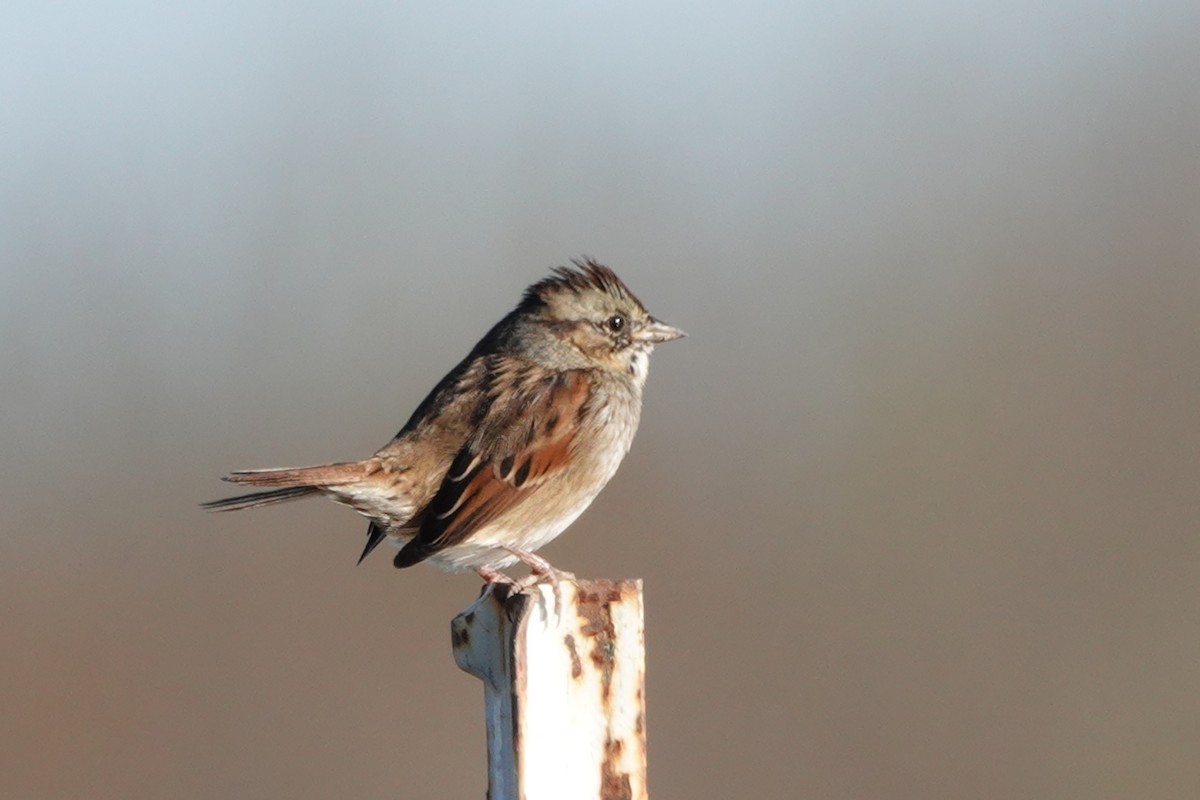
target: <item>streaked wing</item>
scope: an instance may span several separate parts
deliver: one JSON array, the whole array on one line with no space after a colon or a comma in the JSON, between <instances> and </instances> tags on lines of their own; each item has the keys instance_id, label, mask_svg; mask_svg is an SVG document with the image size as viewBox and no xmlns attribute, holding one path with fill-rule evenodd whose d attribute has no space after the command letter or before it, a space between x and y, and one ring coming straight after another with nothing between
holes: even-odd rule
<instances>
[{"instance_id":1,"label":"streaked wing","mask_svg":"<svg viewBox=\"0 0 1200 800\"><path fill-rule=\"evenodd\" d=\"M427 509L418 535L399 552L394 563L399 567L412 565L447 547L459 543L529 497L569 465L579 416L589 399L589 380L585 371L553 371L514 357L489 357L488 376L478 402L475 431L457 455Z\"/></svg>"}]
</instances>

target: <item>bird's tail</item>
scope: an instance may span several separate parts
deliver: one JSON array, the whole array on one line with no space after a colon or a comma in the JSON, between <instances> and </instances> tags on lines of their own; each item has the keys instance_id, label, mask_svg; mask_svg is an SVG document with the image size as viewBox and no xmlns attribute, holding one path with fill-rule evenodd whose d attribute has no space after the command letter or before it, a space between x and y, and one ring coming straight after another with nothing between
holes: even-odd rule
<instances>
[{"instance_id":1,"label":"bird's tail","mask_svg":"<svg viewBox=\"0 0 1200 800\"><path fill-rule=\"evenodd\" d=\"M271 505L305 497L318 493L319 489L309 486L301 486L276 489L251 493L207 502L200 504L204 509L212 511L226 511L239 510Z\"/></svg>"},{"instance_id":2,"label":"bird's tail","mask_svg":"<svg viewBox=\"0 0 1200 800\"><path fill-rule=\"evenodd\" d=\"M275 504L305 497L320 493L326 488L339 486L361 480L365 471L363 462L329 464L299 468L270 469L238 471L222 478L228 482L275 488L203 503L201 507L213 511L225 511L246 509Z\"/></svg>"}]
</instances>

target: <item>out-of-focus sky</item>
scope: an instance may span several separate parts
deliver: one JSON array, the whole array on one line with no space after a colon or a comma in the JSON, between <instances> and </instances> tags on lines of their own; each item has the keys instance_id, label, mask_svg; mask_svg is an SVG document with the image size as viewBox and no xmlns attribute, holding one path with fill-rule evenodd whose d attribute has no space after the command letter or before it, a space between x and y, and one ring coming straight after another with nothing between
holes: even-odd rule
<instances>
[{"instance_id":1,"label":"out-of-focus sky","mask_svg":"<svg viewBox=\"0 0 1200 800\"><path fill-rule=\"evenodd\" d=\"M1195 2L955 4L307 3L13 4L0 20L0 679L0 797L464 797L485 791L481 690L450 659L448 620L475 597L478 579L420 568L397 573L383 556L354 567L365 529L358 516L320 501L218 517L195 506L226 491L215 478L229 469L360 458L387 441L431 386L545 269L585 253L613 266L657 315L692 335L655 353L640 436L617 479L545 556L584 576L646 579L650 781L654 797L1179 798L1200 796L1200 55Z\"/></svg>"}]
</instances>

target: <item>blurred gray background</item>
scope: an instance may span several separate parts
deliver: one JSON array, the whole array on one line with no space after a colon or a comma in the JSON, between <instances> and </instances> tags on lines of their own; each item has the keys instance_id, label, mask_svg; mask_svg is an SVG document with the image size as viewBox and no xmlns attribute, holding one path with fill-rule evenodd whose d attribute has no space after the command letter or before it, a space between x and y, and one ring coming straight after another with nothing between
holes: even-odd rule
<instances>
[{"instance_id":1,"label":"blurred gray background","mask_svg":"<svg viewBox=\"0 0 1200 800\"><path fill-rule=\"evenodd\" d=\"M546 556L584 576L646 579L651 790L655 797L1002 798L1193 798L1200 795L1200 103L1200 5L1175 3L612 3L9 4L0 23L0 643L0 797L479 798L485 787L481 686L452 665L447 622L476 597L478 579L421 568L398 572L380 555L355 568L366 526L354 513L317 501L229 516L204 515L196 504L228 491L216 478L228 469L360 458L388 440L431 386L549 267L585 253L612 265L658 316L692 334L655 354L639 441L612 485Z\"/></svg>"}]
</instances>

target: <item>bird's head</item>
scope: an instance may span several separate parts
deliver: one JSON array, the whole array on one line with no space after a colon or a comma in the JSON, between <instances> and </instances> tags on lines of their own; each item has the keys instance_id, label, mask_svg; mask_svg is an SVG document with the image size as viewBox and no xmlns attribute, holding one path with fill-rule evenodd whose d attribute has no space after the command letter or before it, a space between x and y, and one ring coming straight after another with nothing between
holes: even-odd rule
<instances>
[{"instance_id":1,"label":"bird's head","mask_svg":"<svg viewBox=\"0 0 1200 800\"><path fill-rule=\"evenodd\" d=\"M590 259L573 262L573 267L557 267L551 276L529 287L517 309L546 334L545 341L546 348L561 368L596 367L632 376L639 384L645 380L649 355L655 345L684 337L685 333L652 317L641 302L609 268Z\"/></svg>"}]
</instances>

